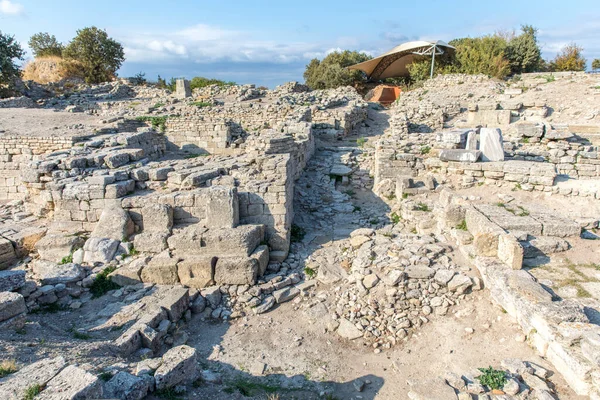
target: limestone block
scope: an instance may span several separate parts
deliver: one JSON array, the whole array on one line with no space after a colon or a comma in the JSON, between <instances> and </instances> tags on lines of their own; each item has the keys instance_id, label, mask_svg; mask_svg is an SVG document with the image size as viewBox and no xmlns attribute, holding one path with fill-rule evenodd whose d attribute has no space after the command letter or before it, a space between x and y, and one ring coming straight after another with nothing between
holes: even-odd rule
<instances>
[{"instance_id":1,"label":"limestone block","mask_svg":"<svg viewBox=\"0 0 600 400\"><path fill-rule=\"evenodd\" d=\"M235 228L239 223L239 203L237 189L221 186L214 186L209 189L206 207L206 226L209 228Z\"/></svg>"},{"instance_id":2,"label":"limestone block","mask_svg":"<svg viewBox=\"0 0 600 400\"><path fill-rule=\"evenodd\" d=\"M42 400L58 400L67 399L80 400L101 398L103 390L101 382L98 377L76 366L70 365L65 368L47 383L46 388L35 398Z\"/></svg>"},{"instance_id":3,"label":"limestone block","mask_svg":"<svg viewBox=\"0 0 600 400\"><path fill-rule=\"evenodd\" d=\"M482 153L481 151L473 150L451 149L445 149L440 151L439 158L443 161L454 161L468 163L472 163L477 161L481 157Z\"/></svg>"},{"instance_id":4,"label":"limestone block","mask_svg":"<svg viewBox=\"0 0 600 400\"><path fill-rule=\"evenodd\" d=\"M517 270L522 268L524 251L521 245L513 235L508 234L504 234L499 236L498 251L498 258L508 266L513 269Z\"/></svg>"},{"instance_id":5,"label":"limestone block","mask_svg":"<svg viewBox=\"0 0 600 400\"><path fill-rule=\"evenodd\" d=\"M191 257L179 262L177 265L177 271L180 283L186 286L200 289L211 285L213 281L213 268L215 267L217 259L210 256L206 257L198 256Z\"/></svg>"},{"instance_id":6,"label":"limestone block","mask_svg":"<svg viewBox=\"0 0 600 400\"><path fill-rule=\"evenodd\" d=\"M114 199L121 198L134 191L135 189L135 180L125 180L127 181L122 181L111 184L106 186L105 191L105 199Z\"/></svg>"},{"instance_id":7,"label":"limestone block","mask_svg":"<svg viewBox=\"0 0 600 400\"><path fill-rule=\"evenodd\" d=\"M342 337L350 340L354 340L362 337L363 333L351 322L344 318L341 318L339 322L340 323L337 329L337 333Z\"/></svg>"},{"instance_id":8,"label":"limestone block","mask_svg":"<svg viewBox=\"0 0 600 400\"><path fill-rule=\"evenodd\" d=\"M113 204L105 207L91 235L92 238L108 238L117 241L126 241L129 236L134 233L134 224L129 215L129 213L119 206Z\"/></svg>"},{"instance_id":9,"label":"limestone block","mask_svg":"<svg viewBox=\"0 0 600 400\"><path fill-rule=\"evenodd\" d=\"M503 139L501 130L497 128L480 128L480 146L481 156L483 161L503 161L504 159Z\"/></svg>"},{"instance_id":10,"label":"limestone block","mask_svg":"<svg viewBox=\"0 0 600 400\"><path fill-rule=\"evenodd\" d=\"M26 312L27 310L23 296L21 294L10 292L0 292L0 322L8 320L18 315Z\"/></svg>"},{"instance_id":11,"label":"limestone block","mask_svg":"<svg viewBox=\"0 0 600 400\"><path fill-rule=\"evenodd\" d=\"M82 247L84 243L84 239L78 236L67 234L54 233L52 234L48 234L41 239L36 243L35 248L40 256L41 259L57 263L61 262L63 258L69 256L75 250Z\"/></svg>"},{"instance_id":12,"label":"limestone block","mask_svg":"<svg viewBox=\"0 0 600 400\"><path fill-rule=\"evenodd\" d=\"M141 400L146 397L149 389L149 385L148 380L138 377L123 371L120 371L107 382L104 387L105 388L104 393L105 398L110 398L128 400Z\"/></svg>"},{"instance_id":13,"label":"limestone block","mask_svg":"<svg viewBox=\"0 0 600 400\"><path fill-rule=\"evenodd\" d=\"M255 258L258 262L258 277L262 277L266 271L270 258L269 253L269 249L267 245L258 246L250 256L250 257Z\"/></svg>"},{"instance_id":14,"label":"limestone block","mask_svg":"<svg viewBox=\"0 0 600 400\"><path fill-rule=\"evenodd\" d=\"M172 322L176 322L182 317L189 307L190 303L189 290L179 286L175 286L161 293L157 297L159 298L158 305L166 310L168 318Z\"/></svg>"},{"instance_id":15,"label":"limestone block","mask_svg":"<svg viewBox=\"0 0 600 400\"><path fill-rule=\"evenodd\" d=\"M34 385L38 385L43 387L63 369L67 365L65 359L61 356L53 358L47 358L23 367L18 371L6 377L0 385L0 398L10 400L21 400L24 398L28 388Z\"/></svg>"},{"instance_id":16,"label":"limestone block","mask_svg":"<svg viewBox=\"0 0 600 400\"><path fill-rule=\"evenodd\" d=\"M60 265L49 261L41 260L35 260L32 265L32 270L36 278L40 280L43 285L52 285L72 283L82 280L85 276L85 272L80 265L73 263L64 264Z\"/></svg>"},{"instance_id":17,"label":"limestone block","mask_svg":"<svg viewBox=\"0 0 600 400\"><path fill-rule=\"evenodd\" d=\"M143 230L148 233L151 232L170 233L173 225L173 208L167 204L150 204L143 207L141 212L143 221Z\"/></svg>"},{"instance_id":18,"label":"limestone block","mask_svg":"<svg viewBox=\"0 0 600 400\"><path fill-rule=\"evenodd\" d=\"M109 274L111 280L121 286L135 285L142 282L141 276L141 272L143 268L148 262L150 259L150 257L140 257L121 267Z\"/></svg>"},{"instance_id":19,"label":"limestone block","mask_svg":"<svg viewBox=\"0 0 600 400\"><path fill-rule=\"evenodd\" d=\"M170 285L178 283L179 279L177 273L177 263L179 262L179 258L171 258L167 251L165 251L152 258L148 264L142 269L141 276L143 282L164 285Z\"/></svg>"},{"instance_id":20,"label":"limestone block","mask_svg":"<svg viewBox=\"0 0 600 400\"><path fill-rule=\"evenodd\" d=\"M167 232L147 232L145 231L134 236L134 245L135 249L141 252L155 253L159 253L168 248L167 239L169 235Z\"/></svg>"},{"instance_id":21,"label":"limestone block","mask_svg":"<svg viewBox=\"0 0 600 400\"><path fill-rule=\"evenodd\" d=\"M98 262L103 263L109 263L115 256L120 243L119 241L108 238L91 237L91 238L87 240L84 246L84 262L90 264Z\"/></svg>"},{"instance_id":22,"label":"limestone block","mask_svg":"<svg viewBox=\"0 0 600 400\"><path fill-rule=\"evenodd\" d=\"M493 257L497 256L499 236L505 233L503 229L493 222L488 219L485 215L473 208L471 207L466 209L465 218L468 230L473 236L473 245L478 255Z\"/></svg>"},{"instance_id":23,"label":"limestone block","mask_svg":"<svg viewBox=\"0 0 600 400\"><path fill-rule=\"evenodd\" d=\"M196 376L196 349L185 345L172 348L163 355L162 359L162 363L155 372L154 376L156 383L156 389L159 390L170 388L182 383L186 383L194 380Z\"/></svg>"},{"instance_id":24,"label":"limestone block","mask_svg":"<svg viewBox=\"0 0 600 400\"><path fill-rule=\"evenodd\" d=\"M252 285L256 283L259 269L259 264L257 259L249 257L245 257L233 257L219 258L216 264L214 276L214 279L217 284L221 284L242 285L247 284Z\"/></svg>"}]
</instances>

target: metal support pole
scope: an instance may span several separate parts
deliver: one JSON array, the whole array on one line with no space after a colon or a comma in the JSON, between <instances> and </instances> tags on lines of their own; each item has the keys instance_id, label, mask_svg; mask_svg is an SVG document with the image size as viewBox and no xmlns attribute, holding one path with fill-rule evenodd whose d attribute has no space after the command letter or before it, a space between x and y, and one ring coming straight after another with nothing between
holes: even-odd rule
<instances>
[{"instance_id":1,"label":"metal support pole","mask_svg":"<svg viewBox=\"0 0 600 400\"><path fill-rule=\"evenodd\" d=\"M433 79L433 75L434 71L435 60L436 46L433 46L432 57L432 63L431 68L430 79Z\"/></svg>"}]
</instances>

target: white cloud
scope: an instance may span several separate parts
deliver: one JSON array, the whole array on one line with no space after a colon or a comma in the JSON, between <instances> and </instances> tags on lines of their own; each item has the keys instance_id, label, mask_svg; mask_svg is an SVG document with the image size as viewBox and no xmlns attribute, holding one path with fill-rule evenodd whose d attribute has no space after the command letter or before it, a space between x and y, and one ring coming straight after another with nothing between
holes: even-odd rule
<instances>
[{"instance_id":1,"label":"white cloud","mask_svg":"<svg viewBox=\"0 0 600 400\"><path fill-rule=\"evenodd\" d=\"M315 57L321 58L339 46L335 38L327 43L317 43L295 42L288 43L258 38L251 32L229 30L218 27L203 24L199 24L178 31L157 33L131 33L118 36L119 40L124 44L127 61L143 63L190 61L200 64L212 63L221 61L288 64L298 62L305 62ZM352 41L348 38L344 38L340 41L347 43Z\"/></svg>"},{"instance_id":2,"label":"white cloud","mask_svg":"<svg viewBox=\"0 0 600 400\"><path fill-rule=\"evenodd\" d=\"M24 6L18 3L14 3L9 0L0 0L0 14L13 15L22 15L24 12Z\"/></svg>"}]
</instances>

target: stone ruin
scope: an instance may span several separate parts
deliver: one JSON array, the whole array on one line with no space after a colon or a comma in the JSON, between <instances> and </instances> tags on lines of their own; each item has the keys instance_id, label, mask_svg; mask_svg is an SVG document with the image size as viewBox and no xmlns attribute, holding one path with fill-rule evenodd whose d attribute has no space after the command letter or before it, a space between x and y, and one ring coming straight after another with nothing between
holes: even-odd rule
<instances>
[{"instance_id":1,"label":"stone ruin","mask_svg":"<svg viewBox=\"0 0 600 400\"><path fill-rule=\"evenodd\" d=\"M88 334L112 332L110 352L141 360L134 371L119 370L105 386L93 375L59 357L27 366L50 371L39 379L49 397L70 373L79 377L71 395L141 398L154 389L171 388L189 381L197 355L176 333L194 314L224 320L265 313L276 305L292 300L315 320L329 317L326 330L349 340L361 340L377 353L410 340L421 326L449 314L473 293L486 289L493 300L518 321L531 345L557 368L577 394L598 396L598 328L589 310L600 310L600 299L564 299L539 282L532 267L579 246L579 240L594 238L598 223L597 214L577 218L532 206L521 193L599 200L600 186L577 183L600 179L598 111L591 117L556 110L554 97L543 101L547 79L524 74L518 82L497 82L481 76L447 75L427 82L425 88L405 93L387 111L366 102L351 88L313 91L293 81L270 91L250 85L189 90L189 81L178 80L175 94L151 87L134 87L123 81L76 89L69 95L54 96L32 103L28 97L0 101L0 107L40 107L94 119L56 132L0 135L0 197L7 203L1 207L0 270L0 329L20 329L27 314L53 306L76 311L91 300L93 284L104 275L120 287L112 292L123 306L107 305ZM513 368L511 378L524 384L523 399L551 394L551 387L533 388L533 375L549 378L539 366ZM28 370L23 369L0 387L17 398L24 393ZM449 374L442 381L442 391L484 393ZM354 192L368 193L372 190L382 204L364 211L352 204ZM348 135L375 136L371 146L346 147ZM498 188L501 202L492 202L477 189ZM586 75L558 75L556 81L587 82ZM385 114L385 124L372 119L373 113ZM296 237L303 226L309 232L306 239ZM412 388L417 397L424 388Z\"/></svg>"}]
</instances>

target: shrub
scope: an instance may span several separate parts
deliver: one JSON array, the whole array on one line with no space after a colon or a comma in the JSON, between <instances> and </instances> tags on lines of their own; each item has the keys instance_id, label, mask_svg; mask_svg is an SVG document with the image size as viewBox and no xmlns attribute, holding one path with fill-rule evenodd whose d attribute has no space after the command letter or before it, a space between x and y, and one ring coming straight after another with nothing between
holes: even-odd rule
<instances>
[{"instance_id":1,"label":"shrub","mask_svg":"<svg viewBox=\"0 0 600 400\"><path fill-rule=\"evenodd\" d=\"M135 75L135 76L131 78L132 83L135 85L142 86L146 84L147 83L147 79L145 78L145 74L144 72L140 72Z\"/></svg>"},{"instance_id":2,"label":"shrub","mask_svg":"<svg viewBox=\"0 0 600 400\"><path fill-rule=\"evenodd\" d=\"M301 242L306 234L306 231L301 227L297 225L293 224L291 228L291 242L296 243Z\"/></svg>"},{"instance_id":3,"label":"shrub","mask_svg":"<svg viewBox=\"0 0 600 400\"><path fill-rule=\"evenodd\" d=\"M42 388L38 383L27 388L23 398L23 400L33 400L37 395L41 393L42 389Z\"/></svg>"},{"instance_id":4,"label":"shrub","mask_svg":"<svg viewBox=\"0 0 600 400\"><path fill-rule=\"evenodd\" d=\"M455 65L458 72L469 74L483 74L498 78L504 78L510 73L510 62L505 56L505 52L507 47L507 43L505 39L497 35L489 35L476 38L465 38L452 40L449 44L456 48L456 56Z\"/></svg>"},{"instance_id":5,"label":"shrub","mask_svg":"<svg viewBox=\"0 0 600 400\"><path fill-rule=\"evenodd\" d=\"M600 69L600 59L594 59L592 62L591 66L592 70L594 70L595 71Z\"/></svg>"},{"instance_id":6,"label":"shrub","mask_svg":"<svg viewBox=\"0 0 600 400\"><path fill-rule=\"evenodd\" d=\"M63 52L65 58L79 61L83 66L85 73L85 79L87 83L99 83L109 81L116 77L116 73L125 59L122 45L113 39L109 38L105 30L102 30L95 27L89 27L77 31L76 37L66 47Z\"/></svg>"},{"instance_id":7,"label":"shrub","mask_svg":"<svg viewBox=\"0 0 600 400\"><path fill-rule=\"evenodd\" d=\"M237 83L233 82L224 81L216 79L212 79L201 77L194 77L190 82L190 86L191 90L206 87L212 85L217 85L222 87L225 86L233 86Z\"/></svg>"},{"instance_id":8,"label":"shrub","mask_svg":"<svg viewBox=\"0 0 600 400\"><path fill-rule=\"evenodd\" d=\"M1 362L0 363L0 378L2 378L17 371L18 369L14 360L5 360Z\"/></svg>"},{"instance_id":9,"label":"shrub","mask_svg":"<svg viewBox=\"0 0 600 400\"><path fill-rule=\"evenodd\" d=\"M489 368L478 368L483 374L477 378L481 384L488 387L492 390L497 390L502 388L506 383L506 375L504 371L494 369L490 366Z\"/></svg>"},{"instance_id":10,"label":"shrub","mask_svg":"<svg viewBox=\"0 0 600 400\"><path fill-rule=\"evenodd\" d=\"M551 69L555 71L584 71L586 66L586 60L583 56L583 48L574 43L572 43L562 48L561 51L551 63Z\"/></svg>"},{"instance_id":11,"label":"shrub","mask_svg":"<svg viewBox=\"0 0 600 400\"><path fill-rule=\"evenodd\" d=\"M521 28L522 33L509 41L506 50L506 58L509 60L510 64L511 73L516 74L527 73L537 71L541 64L541 50L537 41L537 29L530 25L523 25Z\"/></svg>"},{"instance_id":12,"label":"shrub","mask_svg":"<svg viewBox=\"0 0 600 400\"><path fill-rule=\"evenodd\" d=\"M90 292L91 292L94 298L101 297L109 291L119 289L120 287L119 285L111 281L110 277L108 275L117 268L112 266L106 268L96 276L90 288Z\"/></svg>"},{"instance_id":13,"label":"shrub","mask_svg":"<svg viewBox=\"0 0 600 400\"><path fill-rule=\"evenodd\" d=\"M358 87L365 83L367 79L366 75L361 71L346 69L350 66L373 58L366 54L355 51L346 50L341 52L336 51L329 54L322 60L314 59L307 65L303 76L308 86L312 89L323 89L334 88L342 86L351 86Z\"/></svg>"},{"instance_id":14,"label":"shrub","mask_svg":"<svg viewBox=\"0 0 600 400\"><path fill-rule=\"evenodd\" d=\"M22 60L25 53L20 44L16 41L14 37L7 34L3 34L0 30L0 97L8 96L14 79L20 77L20 71L16 63L16 60Z\"/></svg>"},{"instance_id":15,"label":"shrub","mask_svg":"<svg viewBox=\"0 0 600 400\"><path fill-rule=\"evenodd\" d=\"M32 35L28 43L35 57L44 57L51 56L62 57L62 54L64 47L61 43L57 41L56 37L46 32L40 32Z\"/></svg>"}]
</instances>

